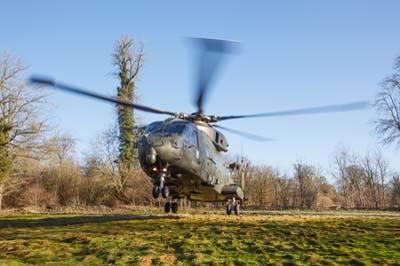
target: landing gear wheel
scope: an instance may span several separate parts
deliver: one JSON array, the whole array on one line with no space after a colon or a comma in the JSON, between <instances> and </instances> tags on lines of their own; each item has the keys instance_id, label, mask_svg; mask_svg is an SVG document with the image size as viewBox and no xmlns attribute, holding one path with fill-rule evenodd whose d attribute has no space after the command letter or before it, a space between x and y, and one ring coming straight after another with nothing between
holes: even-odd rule
<instances>
[{"instance_id":1,"label":"landing gear wheel","mask_svg":"<svg viewBox=\"0 0 400 266\"><path fill-rule=\"evenodd\" d=\"M177 213L178 209L178 205L177 202L173 202L171 206L172 211L173 213Z\"/></svg>"},{"instance_id":2,"label":"landing gear wheel","mask_svg":"<svg viewBox=\"0 0 400 266\"><path fill-rule=\"evenodd\" d=\"M236 203L234 207L234 209L235 215L239 215L240 213L240 207L239 203Z\"/></svg>"},{"instance_id":3,"label":"landing gear wheel","mask_svg":"<svg viewBox=\"0 0 400 266\"><path fill-rule=\"evenodd\" d=\"M229 202L226 207L226 211L227 215L231 215L232 207L232 206Z\"/></svg>"},{"instance_id":4,"label":"landing gear wheel","mask_svg":"<svg viewBox=\"0 0 400 266\"><path fill-rule=\"evenodd\" d=\"M171 210L171 203L170 202L166 202L164 208L165 213L169 213Z\"/></svg>"},{"instance_id":5,"label":"landing gear wheel","mask_svg":"<svg viewBox=\"0 0 400 266\"><path fill-rule=\"evenodd\" d=\"M164 186L161 191L161 193L163 197L164 198L168 198L169 196L169 188L166 186Z\"/></svg>"},{"instance_id":6,"label":"landing gear wheel","mask_svg":"<svg viewBox=\"0 0 400 266\"><path fill-rule=\"evenodd\" d=\"M157 199L158 198L160 194L160 190L158 186L154 186L152 191L152 195L154 199Z\"/></svg>"}]
</instances>

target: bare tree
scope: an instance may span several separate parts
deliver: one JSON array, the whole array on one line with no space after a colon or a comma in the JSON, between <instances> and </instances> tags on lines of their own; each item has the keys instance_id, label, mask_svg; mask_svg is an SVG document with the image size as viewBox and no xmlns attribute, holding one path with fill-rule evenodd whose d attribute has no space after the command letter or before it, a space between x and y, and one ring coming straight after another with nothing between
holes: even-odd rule
<instances>
[{"instance_id":1,"label":"bare tree","mask_svg":"<svg viewBox=\"0 0 400 266\"><path fill-rule=\"evenodd\" d=\"M118 128L116 124L112 124L99 133L91 143L89 151L84 154L84 163L83 170L85 178L84 182L84 186L82 189L87 191L87 202L90 204L94 204L97 202L102 202L107 205L113 205L115 201L117 191L120 191L126 187L131 175L126 174L125 178L121 178L119 171L119 163L118 159L119 155ZM106 192L108 196L102 198L97 194ZM102 184L103 188L99 189L98 185Z\"/></svg>"},{"instance_id":2,"label":"bare tree","mask_svg":"<svg viewBox=\"0 0 400 266\"><path fill-rule=\"evenodd\" d=\"M335 178L340 190L343 195L345 199L345 206L343 206L347 208L351 207L351 198L350 200L351 189L349 179L347 173L347 169L349 165L349 155L348 153L344 148L336 153L334 160L335 165L334 168L333 173L332 173Z\"/></svg>"},{"instance_id":3,"label":"bare tree","mask_svg":"<svg viewBox=\"0 0 400 266\"><path fill-rule=\"evenodd\" d=\"M387 206L388 202L386 196L388 187L387 180L390 173L388 162L383 157L379 150L372 155L368 152L365 156L350 155L347 151L343 149L336 154L335 159L335 169L332 174L336 179L339 185L339 189L345 199L345 207L350 208L379 208Z\"/></svg>"},{"instance_id":4,"label":"bare tree","mask_svg":"<svg viewBox=\"0 0 400 266\"><path fill-rule=\"evenodd\" d=\"M54 156L58 163L60 167L62 166L68 155L69 156L73 152L76 141L70 134L66 133L55 133L48 141L46 147L47 145L47 155L52 156Z\"/></svg>"},{"instance_id":5,"label":"bare tree","mask_svg":"<svg viewBox=\"0 0 400 266\"><path fill-rule=\"evenodd\" d=\"M34 157L38 148L42 148L42 144L39 138L40 134L44 131L46 124L40 111L45 101L46 97L41 91L27 87L23 80L22 75L26 68L19 59L14 58L5 52L0 58L0 209L1 207L2 197L6 178L7 178L13 162L16 157Z\"/></svg>"},{"instance_id":6,"label":"bare tree","mask_svg":"<svg viewBox=\"0 0 400 266\"><path fill-rule=\"evenodd\" d=\"M273 206L275 207L287 209L289 207L290 203L290 187L291 183L289 179L285 175L281 176L278 170L276 170L275 176L272 181L272 183L274 199Z\"/></svg>"},{"instance_id":7,"label":"bare tree","mask_svg":"<svg viewBox=\"0 0 400 266\"><path fill-rule=\"evenodd\" d=\"M284 175L284 176L278 178L278 182L279 190L276 192L279 192L278 196L279 200L279 205L277 206L280 206L286 209L289 208L290 204L291 181L290 180L287 176Z\"/></svg>"},{"instance_id":8,"label":"bare tree","mask_svg":"<svg viewBox=\"0 0 400 266\"><path fill-rule=\"evenodd\" d=\"M246 188L245 189L246 195L249 195L250 204L262 205L266 205L267 201L266 200L268 185L270 176L269 172L271 171L265 166L261 167L252 167L250 176L249 177Z\"/></svg>"},{"instance_id":9,"label":"bare tree","mask_svg":"<svg viewBox=\"0 0 400 266\"><path fill-rule=\"evenodd\" d=\"M350 187L350 200L351 204L349 207L365 208L366 184L365 179L366 181L365 172L361 165L359 161L360 160L357 156L353 155L351 158L350 163L346 168L346 173L348 184L349 189Z\"/></svg>"},{"instance_id":10,"label":"bare tree","mask_svg":"<svg viewBox=\"0 0 400 266\"><path fill-rule=\"evenodd\" d=\"M378 192L380 204L381 208L387 206L387 202L385 190L386 188L386 184L389 173L389 163L383 157L382 153L378 150L375 155L375 160L377 171L379 185L378 186Z\"/></svg>"},{"instance_id":11,"label":"bare tree","mask_svg":"<svg viewBox=\"0 0 400 266\"><path fill-rule=\"evenodd\" d=\"M294 165L294 178L297 182L298 186L299 200L299 207L302 208L308 208L308 209L317 207L317 203L319 187L319 181L320 177L318 172L316 168L310 165L306 165L306 164L299 162Z\"/></svg>"},{"instance_id":12,"label":"bare tree","mask_svg":"<svg viewBox=\"0 0 400 266\"><path fill-rule=\"evenodd\" d=\"M115 174L118 167L119 144L118 141L118 132L117 125L113 124L108 127L97 137L96 144L96 148L102 161L106 165L112 170L112 174Z\"/></svg>"},{"instance_id":13,"label":"bare tree","mask_svg":"<svg viewBox=\"0 0 400 266\"><path fill-rule=\"evenodd\" d=\"M365 181L363 168L360 166L359 159L356 155L350 153L345 149L341 149L343 150L339 150L335 156L335 168L332 173L336 180L339 186L339 190L345 198L345 207L348 208L361 207L363 208L365 204L364 195L365 197L364 189L365 191L364 181Z\"/></svg>"},{"instance_id":14,"label":"bare tree","mask_svg":"<svg viewBox=\"0 0 400 266\"><path fill-rule=\"evenodd\" d=\"M376 178L376 182L377 198L378 196L377 203L378 201L377 207L387 207L388 202L387 201L386 197L386 193L385 191L387 187L387 180L390 173L389 164L389 162L385 160L385 159L382 154L381 151L377 150L374 155L373 158L374 165L375 169Z\"/></svg>"},{"instance_id":15,"label":"bare tree","mask_svg":"<svg viewBox=\"0 0 400 266\"><path fill-rule=\"evenodd\" d=\"M399 174L395 174L392 178L391 183L392 188L391 189L391 205L396 207L399 208L400 208L400 176Z\"/></svg>"},{"instance_id":16,"label":"bare tree","mask_svg":"<svg viewBox=\"0 0 400 266\"><path fill-rule=\"evenodd\" d=\"M397 143L400 147L400 55L395 60L394 67L395 73L385 79L381 84L381 90L378 94L374 104L378 117L374 122L375 125L375 129L381 140L384 144Z\"/></svg>"},{"instance_id":17,"label":"bare tree","mask_svg":"<svg viewBox=\"0 0 400 266\"><path fill-rule=\"evenodd\" d=\"M378 188L379 184L377 168L375 163L372 157L368 154L363 158L363 159L361 163L364 173L364 179L365 177L364 183L366 187L365 189L369 192L365 194L370 198L366 198L368 199L369 206L367 207L371 207L378 208L380 203L379 199ZM369 204L372 203L372 205Z\"/></svg>"}]
</instances>

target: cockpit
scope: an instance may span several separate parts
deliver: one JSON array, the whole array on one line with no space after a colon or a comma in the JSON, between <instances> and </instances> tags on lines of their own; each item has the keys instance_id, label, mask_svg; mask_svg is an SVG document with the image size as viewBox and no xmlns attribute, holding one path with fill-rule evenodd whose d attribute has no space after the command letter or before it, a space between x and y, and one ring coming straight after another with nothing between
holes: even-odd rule
<instances>
[{"instance_id":1,"label":"cockpit","mask_svg":"<svg viewBox=\"0 0 400 266\"><path fill-rule=\"evenodd\" d=\"M165 121L157 121L150 124L147 127L139 141L139 157L142 164L153 166L157 159L162 162L167 163L182 158L183 155L194 157L198 159L200 155L198 130L189 121L179 120L167 120Z\"/></svg>"},{"instance_id":2,"label":"cockpit","mask_svg":"<svg viewBox=\"0 0 400 266\"><path fill-rule=\"evenodd\" d=\"M189 123L180 121L178 122L165 123L161 121L157 121L148 125L148 126L144 132L145 136L146 135L153 133L161 133L164 135L171 135L173 134L178 135L182 135L189 127Z\"/></svg>"},{"instance_id":3,"label":"cockpit","mask_svg":"<svg viewBox=\"0 0 400 266\"><path fill-rule=\"evenodd\" d=\"M158 121L154 122L148 125L146 129L143 134L146 135L151 134L149 133L154 133L158 131L162 131L161 130L163 123L162 121Z\"/></svg>"},{"instance_id":4,"label":"cockpit","mask_svg":"<svg viewBox=\"0 0 400 266\"><path fill-rule=\"evenodd\" d=\"M173 122L173 123L166 124L164 127L164 133L167 134L176 134L181 135L187 127L188 123L177 122Z\"/></svg>"}]
</instances>

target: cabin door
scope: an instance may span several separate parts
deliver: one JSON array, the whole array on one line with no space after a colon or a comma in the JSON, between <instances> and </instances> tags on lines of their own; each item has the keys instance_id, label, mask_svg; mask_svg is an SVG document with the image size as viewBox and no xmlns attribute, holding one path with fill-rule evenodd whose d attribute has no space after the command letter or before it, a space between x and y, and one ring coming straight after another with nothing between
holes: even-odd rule
<instances>
[{"instance_id":1,"label":"cabin door","mask_svg":"<svg viewBox=\"0 0 400 266\"><path fill-rule=\"evenodd\" d=\"M215 172L215 163L211 158L207 157L202 160L202 169L201 174L202 180L209 184L209 185L213 185L216 183Z\"/></svg>"},{"instance_id":2,"label":"cabin door","mask_svg":"<svg viewBox=\"0 0 400 266\"><path fill-rule=\"evenodd\" d=\"M189 145L187 146L188 152L191 162L193 170L196 171L196 172L200 170L200 161L201 163L200 156L200 152L199 147L198 136L197 131L193 130L190 131L189 140Z\"/></svg>"}]
</instances>

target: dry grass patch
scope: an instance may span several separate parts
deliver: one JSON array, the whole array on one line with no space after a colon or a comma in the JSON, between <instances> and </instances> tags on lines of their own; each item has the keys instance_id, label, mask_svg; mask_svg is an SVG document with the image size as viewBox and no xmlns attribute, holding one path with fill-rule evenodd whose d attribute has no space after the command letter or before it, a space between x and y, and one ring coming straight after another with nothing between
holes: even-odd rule
<instances>
[{"instance_id":1,"label":"dry grass patch","mask_svg":"<svg viewBox=\"0 0 400 266\"><path fill-rule=\"evenodd\" d=\"M153 259L152 256L142 256L144 257L140 257L138 260L138 262L140 266L151 266L152 264Z\"/></svg>"}]
</instances>

